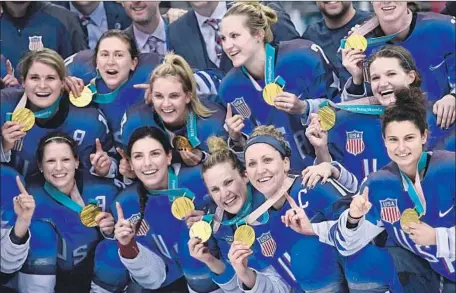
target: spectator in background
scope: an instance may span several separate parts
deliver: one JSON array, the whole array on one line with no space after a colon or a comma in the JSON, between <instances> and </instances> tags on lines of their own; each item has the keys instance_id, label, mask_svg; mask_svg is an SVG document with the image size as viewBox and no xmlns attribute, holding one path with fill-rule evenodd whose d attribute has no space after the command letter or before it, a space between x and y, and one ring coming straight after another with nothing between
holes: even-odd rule
<instances>
[{"instance_id":1,"label":"spectator in background","mask_svg":"<svg viewBox=\"0 0 456 293\"><path fill-rule=\"evenodd\" d=\"M353 7L353 3L349 1L333 2L321 1L316 1L317 5L323 17L320 21L308 26L302 37L311 40L322 48L326 55L334 66L338 74L341 81L342 88L350 75L342 64L341 56L337 52L340 45L340 40L346 36L352 27L363 22L370 17L370 13L365 11L357 10Z\"/></svg>"},{"instance_id":2,"label":"spectator in background","mask_svg":"<svg viewBox=\"0 0 456 293\"><path fill-rule=\"evenodd\" d=\"M125 29L131 25L131 19L126 14L121 4L111 1L57 1L52 3L54 3L62 6L74 12L78 15L82 27L87 39L90 49L94 49L97 42L103 33L109 29Z\"/></svg>"},{"instance_id":3,"label":"spectator in background","mask_svg":"<svg viewBox=\"0 0 456 293\"><path fill-rule=\"evenodd\" d=\"M132 1L128 1L122 3L127 14L132 19L132 23L125 31L128 35L136 41L137 46L141 53L145 53L154 52L163 55L169 50L167 34L168 22L160 15L159 6L160 2Z\"/></svg>"},{"instance_id":4,"label":"spectator in background","mask_svg":"<svg viewBox=\"0 0 456 293\"><path fill-rule=\"evenodd\" d=\"M227 73L233 66L230 60L223 51L221 45L221 40L219 36L219 23L232 4L222 1L218 2L208 1L191 1L190 4L193 8L186 14L170 25L169 30L170 43L175 53L183 57L193 67L201 69L220 69L223 73ZM262 3L277 11L279 21L271 27L275 37L273 41L277 42L294 39L299 37L299 35L290 19L289 15L283 8L280 3L265 1Z\"/></svg>"},{"instance_id":5,"label":"spectator in background","mask_svg":"<svg viewBox=\"0 0 456 293\"><path fill-rule=\"evenodd\" d=\"M456 17L456 2L451 1L447 1L446 3L446 7L441 11L441 14L450 15L454 17Z\"/></svg>"},{"instance_id":6,"label":"spectator in background","mask_svg":"<svg viewBox=\"0 0 456 293\"><path fill-rule=\"evenodd\" d=\"M0 3L4 12L0 20L2 45L1 45L2 53L6 59L10 60L13 66L17 66L20 59L30 51L39 49L46 47L54 50L64 58L87 48L84 35L77 18L73 13L62 7L46 2L36 2L24 1L16 2L9 1ZM19 76L20 72L16 72L16 76Z\"/></svg>"}]
</instances>

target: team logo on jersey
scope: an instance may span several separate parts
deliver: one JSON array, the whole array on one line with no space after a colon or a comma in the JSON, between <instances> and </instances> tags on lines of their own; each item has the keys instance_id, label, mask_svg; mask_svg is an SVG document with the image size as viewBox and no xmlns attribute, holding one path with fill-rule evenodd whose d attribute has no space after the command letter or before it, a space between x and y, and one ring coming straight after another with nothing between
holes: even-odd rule
<instances>
[{"instance_id":1,"label":"team logo on jersey","mask_svg":"<svg viewBox=\"0 0 456 293\"><path fill-rule=\"evenodd\" d=\"M138 229L136 233L137 236L145 236L149 230L150 228L149 224L148 224L144 218L143 218L139 228ZM137 227L136 226L138 222L141 218L141 214L139 213L135 214L133 214L130 218L126 219L131 223L132 223L133 227Z\"/></svg>"},{"instance_id":2,"label":"team logo on jersey","mask_svg":"<svg viewBox=\"0 0 456 293\"><path fill-rule=\"evenodd\" d=\"M394 199L388 198L384 200L380 200L381 212L381 217L383 221L392 224L400 220L401 214L399 208L398 209L397 199Z\"/></svg>"},{"instance_id":3,"label":"team logo on jersey","mask_svg":"<svg viewBox=\"0 0 456 293\"><path fill-rule=\"evenodd\" d=\"M44 46L42 42L42 36L32 36L30 37L29 38L29 49L30 51L37 50L44 48Z\"/></svg>"},{"instance_id":4,"label":"team logo on jersey","mask_svg":"<svg viewBox=\"0 0 456 293\"><path fill-rule=\"evenodd\" d=\"M274 255L277 246L275 241L270 233L270 231L264 233L259 237L257 239L261 247L261 250L264 256L268 257L272 257Z\"/></svg>"},{"instance_id":5,"label":"team logo on jersey","mask_svg":"<svg viewBox=\"0 0 456 293\"><path fill-rule=\"evenodd\" d=\"M357 131L353 130L355 131L346 132L347 138L346 144L346 148L347 152L354 155L355 156L363 152L365 148L365 145L363 139L363 131Z\"/></svg>"},{"instance_id":6,"label":"team logo on jersey","mask_svg":"<svg viewBox=\"0 0 456 293\"><path fill-rule=\"evenodd\" d=\"M249 119L252 113L249 107L245 101L243 97L239 97L241 98L237 98L230 104L236 109L238 113L244 117L244 118Z\"/></svg>"}]
</instances>

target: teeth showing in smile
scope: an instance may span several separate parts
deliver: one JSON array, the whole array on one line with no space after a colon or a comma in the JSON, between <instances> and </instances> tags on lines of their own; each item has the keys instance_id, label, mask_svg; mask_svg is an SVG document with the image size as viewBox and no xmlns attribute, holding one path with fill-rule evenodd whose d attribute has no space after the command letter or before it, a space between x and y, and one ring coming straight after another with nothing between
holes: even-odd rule
<instances>
[{"instance_id":1,"label":"teeth showing in smile","mask_svg":"<svg viewBox=\"0 0 456 293\"><path fill-rule=\"evenodd\" d=\"M62 178L66 176L66 174L54 174L56 175L52 175L57 178Z\"/></svg>"},{"instance_id":2,"label":"teeth showing in smile","mask_svg":"<svg viewBox=\"0 0 456 293\"><path fill-rule=\"evenodd\" d=\"M388 7L383 7L382 10L385 11L390 11L395 9L395 6L386 6Z\"/></svg>"},{"instance_id":3,"label":"teeth showing in smile","mask_svg":"<svg viewBox=\"0 0 456 293\"><path fill-rule=\"evenodd\" d=\"M236 196L234 196L230 198L223 203L227 206L228 206L232 204L236 200Z\"/></svg>"},{"instance_id":4,"label":"teeth showing in smile","mask_svg":"<svg viewBox=\"0 0 456 293\"><path fill-rule=\"evenodd\" d=\"M135 11L141 11L145 9L145 7L133 7L132 10Z\"/></svg>"},{"instance_id":5,"label":"teeth showing in smile","mask_svg":"<svg viewBox=\"0 0 456 293\"><path fill-rule=\"evenodd\" d=\"M113 75L117 74L119 72L116 70L110 69L106 71L108 74Z\"/></svg>"},{"instance_id":6,"label":"teeth showing in smile","mask_svg":"<svg viewBox=\"0 0 456 293\"><path fill-rule=\"evenodd\" d=\"M41 97L46 97L50 96L50 93L38 92L40 93L36 93L36 96Z\"/></svg>"},{"instance_id":7,"label":"teeth showing in smile","mask_svg":"<svg viewBox=\"0 0 456 293\"><path fill-rule=\"evenodd\" d=\"M385 90L380 93L381 95L385 95L392 94L394 91L391 89L387 90Z\"/></svg>"},{"instance_id":8,"label":"teeth showing in smile","mask_svg":"<svg viewBox=\"0 0 456 293\"><path fill-rule=\"evenodd\" d=\"M269 181L272 177L273 176L267 176L269 177L264 177L257 180L261 183L263 183Z\"/></svg>"},{"instance_id":9,"label":"teeth showing in smile","mask_svg":"<svg viewBox=\"0 0 456 293\"><path fill-rule=\"evenodd\" d=\"M174 109L162 109L163 112L168 114L174 112Z\"/></svg>"},{"instance_id":10,"label":"teeth showing in smile","mask_svg":"<svg viewBox=\"0 0 456 293\"><path fill-rule=\"evenodd\" d=\"M145 175L152 175L156 173L158 171L156 170L150 170L152 171L147 171L141 172Z\"/></svg>"},{"instance_id":11,"label":"teeth showing in smile","mask_svg":"<svg viewBox=\"0 0 456 293\"><path fill-rule=\"evenodd\" d=\"M407 156L410 154L408 153L406 154L399 154L398 156L402 158Z\"/></svg>"}]
</instances>

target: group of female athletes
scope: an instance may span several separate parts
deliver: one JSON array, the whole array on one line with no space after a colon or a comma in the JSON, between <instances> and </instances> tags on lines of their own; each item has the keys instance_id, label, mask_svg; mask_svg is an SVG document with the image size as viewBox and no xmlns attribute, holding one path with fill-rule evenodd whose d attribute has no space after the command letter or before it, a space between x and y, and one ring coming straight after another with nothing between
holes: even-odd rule
<instances>
[{"instance_id":1,"label":"group of female athletes","mask_svg":"<svg viewBox=\"0 0 456 293\"><path fill-rule=\"evenodd\" d=\"M366 36L367 48L346 45L341 48L343 63L352 76L341 89L336 89L331 65L320 47L303 38L274 44L271 27L278 19L272 8L256 3L237 2L227 11L220 25L223 48L235 67L221 80L217 99L199 97L201 80L182 57L169 53L162 57L154 53L140 54L134 40L120 30L109 30L101 36L94 51L82 51L65 61L52 49L31 50L20 62L21 85L1 90L1 274L2 290L28 292L455 292L455 123L454 18L408 11L405 2L396 2L403 13L401 26L393 25L374 3L378 26ZM373 45L377 37L384 37L390 44ZM423 44L441 44L434 48ZM148 84L145 94L141 84Z\"/></svg>"}]
</instances>

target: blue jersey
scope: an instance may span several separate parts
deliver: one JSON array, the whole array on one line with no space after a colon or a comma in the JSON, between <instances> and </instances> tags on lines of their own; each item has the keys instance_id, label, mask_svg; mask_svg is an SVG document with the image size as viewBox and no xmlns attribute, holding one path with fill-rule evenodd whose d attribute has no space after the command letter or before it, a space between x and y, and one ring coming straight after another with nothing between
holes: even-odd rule
<instances>
[{"instance_id":1,"label":"blue jersey","mask_svg":"<svg viewBox=\"0 0 456 293\"><path fill-rule=\"evenodd\" d=\"M399 169L395 163L391 163L375 173L371 174L364 185L369 187L369 200L372 204L372 207L366 216L366 221L357 229L361 238L348 245L344 242L344 238L337 229L335 238L339 250L343 253L351 254L356 252L359 248L384 230L397 246L402 247L423 258L428 261L430 265L437 273L454 282L456 278L455 271L455 259L439 255L436 245L423 246L415 243L401 227L400 222L401 214L407 209L414 209L415 205L407 191L407 183L402 181ZM446 229L450 231L445 239L441 240L444 246L440 248L442 252L452 237L454 243L454 221L456 214L454 209L456 188L454 179L456 175L455 152L436 151L428 156L428 165L421 184L426 202L426 213L420 217L420 221L427 224L435 229ZM437 243L439 243L439 234L436 233Z\"/></svg>"},{"instance_id":2,"label":"blue jersey","mask_svg":"<svg viewBox=\"0 0 456 293\"><path fill-rule=\"evenodd\" d=\"M219 136L227 139L227 134L223 126L226 114L226 110L220 105L207 100L202 100L202 103L210 110L215 112L207 118L203 118L196 115L196 135L200 143L197 148L208 153L207 139L211 136ZM166 129L159 116L153 109L152 105L140 104L130 108L124 115L122 122L122 127L121 132L123 146L126 147L131 136L136 129L145 126L156 126L161 128L164 130ZM185 125L179 129L173 129L172 131L176 136L178 135L183 136L188 138L187 125ZM179 152L177 150L173 150L173 162L182 162Z\"/></svg>"},{"instance_id":3,"label":"blue jersey","mask_svg":"<svg viewBox=\"0 0 456 293\"><path fill-rule=\"evenodd\" d=\"M430 129L429 146L433 148L441 136L445 136L448 133L454 133L454 124L450 130L443 130L438 127L435 122L435 116L432 112L432 106L435 102L456 89L456 71L455 64L456 32L455 27L456 21L453 17L432 12L419 12L414 17L414 21L411 26L412 30L407 38L401 42L393 44L401 46L408 50L411 54L416 62L416 66L422 78L422 83L421 87L427 95L428 104L428 121ZM368 56L377 49L384 44L367 47L366 56ZM431 47L422 44L436 44ZM372 34L367 37L374 36Z\"/></svg>"},{"instance_id":4,"label":"blue jersey","mask_svg":"<svg viewBox=\"0 0 456 293\"><path fill-rule=\"evenodd\" d=\"M29 257L20 272L29 275L57 275L56 292L60 292L66 288L72 288L73 292L84 292L90 285L91 275L93 264L93 256L96 246L103 238L98 228L88 228L82 224L78 213L56 201L44 188L44 179L39 175L31 179L27 189L35 198L36 206L32 221L48 223L49 228L44 232L40 229L35 229L33 223L30 229L32 236ZM96 199L102 211L109 212L110 207L118 191L112 180L93 176L87 173L77 172L76 177L77 187L85 204L91 199Z\"/></svg>"},{"instance_id":5,"label":"blue jersey","mask_svg":"<svg viewBox=\"0 0 456 293\"><path fill-rule=\"evenodd\" d=\"M305 135L305 129L302 123L300 115L291 115L268 104L263 100L262 91L257 89L242 68L233 68L222 81L219 92L221 99L226 103L230 103L233 109L233 114L243 115L245 126L242 131L250 134L254 127L260 125L274 125L281 129L290 145L292 151L291 164L292 168L301 170L313 163L313 150ZM338 89L333 87L335 80L330 66L320 48L312 42L300 39L281 42L276 52L275 69L274 77L281 76L286 83L284 91L292 93L304 100L305 99L312 103L312 99L327 98L332 100L337 93ZM257 80L258 85L264 88L264 80Z\"/></svg>"},{"instance_id":6,"label":"blue jersey","mask_svg":"<svg viewBox=\"0 0 456 293\"><path fill-rule=\"evenodd\" d=\"M32 1L27 9L26 15L21 20L11 17L4 7L0 20L2 45L2 53L16 67L22 57L30 51L40 49L45 47L52 49L64 58L79 51L87 48L85 37L77 17L75 14L62 7L53 4L41 2L32 3Z\"/></svg>"},{"instance_id":7,"label":"blue jersey","mask_svg":"<svg viewBox=\"0 0 456 293\"><path fill-rule=\"evenodd\" d=\"M6 165L2 164L0 166L0 176L2 184L0 186L1 193L0 194L0 206L3 216L3 211L8 210L13 211L13 198L21 193L20 192L17 186L16 180L16 176L20 176L21 180L25 186L24 180L20 174L14 169Z\"/></svg>"},{"instance_id":8,"label":"blue jersey","mask_svg":"<svg viewBox=\"0 0 456 293\"><path fill-rule=\"evenodd\" d=\"M92 103L96 106L104 113L107 118L108 125L113 134L116 144L120 144L121 140L120 133L122 116L128 108L137 103L143 103L144 94L144 90L134 88L133 85L138 84L148 83L149 76L153 70L160 61L160 55L153 53L146 53L139 56L138 64L134 72L130 74L129 78L125 83L120 86L115 98L112 102L105 104L100 104ZM83 79L85 84L88 84L97 74L93 64L92 58L94 53L90 50L86 50L78 53L66 60L66 65L70 75ZM103 94L110 93L112 90L108 88L101 78L96 78L95 82L98 93Z\"/></svg>"},{"instance_id":9,"label":"blue jersey","mask_svg":"<svg viewBox=\"0 0 456 293\"><path fill-rule=\"evenodd\" d=\"M183 271L187 270L184 266L187 262L181 263L181 255L189 256L187 244L181 246L183 233L189 233L184 221L177 220L171 213L171 205L172 203L166 194L158 194L152 195L148 194L142 184L139 182L128 187L120 193L116 199L121 205L126 219L136 225L140 218L140 195L148 197L144 210L144 217L136 234L136 240L146 247L159 254L164 260L167 266L167 275L166 279L162 285L164 287L172 283L183 276ZM204 207L210 203L210 198L200 176L200 167L180 169L178 173L178 181L179 188L189 188L195 195L193 202L197 210L204 210ZM193 284L199 288L211 287L213 284L207 268L199 278L191 273L187 274L195 278L192 280L188 280L189 284ZM193 261L198 269L204 265L193 258ZM113 208L114 217L117 218L116 210Z\"/></svg>"},{"instance_id":10,"label":"blue jersey","mask_svg":"<svg viewBox=\"0 0 456 293\"><path fill-rule=\"evenodd\" d=\"M35 120L35 125L29 130L24 138L16 143L12 151L12 156L9 164L15 168L22 174L26 176L38 171L35 157L37 148L37 142L46 134L53 131L61 131L72 137L78 144L78 155L84 169L90 169L91 165L90 160L90 154L95 151L95 141L98 137L104 150L107 151L112 148L112 138L104 116L100 111L93 107L79 108L75 107L69 103L68 95L64 95L61 99L59 109L53 118L43 124ZM2 90L2 104L0 118L1 126L5 123L7 117L7 113L12 113L24 93L24 90L11 88Z\"/></svg>"},{"instance_id":11,"label":"blue jersey","mask_svg":"<svg viewBox=\"0 0 456 293\"><path fill-rule=\"evenodd\" d=\"M343 166L357 177L360 182L371 173L376 171L390 162L383 140L381 126L381 121L378 115L373 115L354 113L343 110L336 111L336 122L334 126L328 133L328 147L334 161L340 162Z\"/></svg>"},{"instance_id":12,"label":"blue jersey","mask_svg":"<svg viewBox=\"0 0 456 293\"><path fill-rule=\"evenodd\" d=\"M339 270L337 266L337 252L334 247L325 244L318 241L318 238L305 236L295 232L291 228L286 228L281 220L281 216L292 206L286 201L284 205L279 211L271 211L271 218L268 224L271 226L272 236L277 243L277 250L275 256L281 269L279 272L285 272L302 287L303 290L312 290L324 287L330 282L338 278ZM347 208L351 198L351 194L335 180L329 179L326 184L317 184L315 188L309 189L302 186L302 180L300 177L295 179L294 183L289 190L289 194L299 206L303 207L310 220L315 223L327 220L337 219L341 212ZM313 282L309 282L309 276L313 276ZM312 257L307 253L312 250ZM302 261L304 257L307 261Z\"/></svg>"},{"instance_id":13,"label":"blue jersey","mask_svg":"<svg viewBox=\"0 0 456 293\"><path fill-rule=\"evenodd\" d=\"M328 28L324 19L323 18L317 22L311 24L306 27L306 30L301 37L312 41L321 47L337 71L342 86L346 84L347 79L351 76L342 64L341 55L338 51L340 45L340 41L347 36L350 29L366 20L370 17L370 12L360 10L356 10L355 14L350 21L341 27L337 28Z\"/></svg>"}]
</instances>

